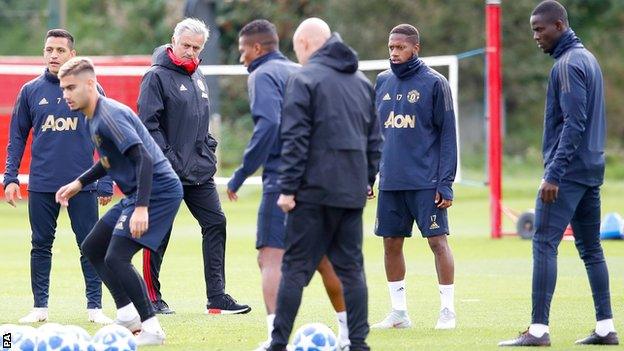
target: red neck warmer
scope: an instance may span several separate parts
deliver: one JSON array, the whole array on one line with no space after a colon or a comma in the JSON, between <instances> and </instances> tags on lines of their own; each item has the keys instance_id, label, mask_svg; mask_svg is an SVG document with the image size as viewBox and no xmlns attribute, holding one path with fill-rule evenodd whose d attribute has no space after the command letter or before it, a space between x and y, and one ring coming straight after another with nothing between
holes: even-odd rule
<instances>
[{"instance_id":1,"label":"red neck warmer","mask_svg":"<svg viewBox=\"0 0 624 351\"><path fill-rule=\"evenodd\" d=\"M182 67L188 74L192 74L195 72L199 65L199 60L197 59L183 59L179 58L173 53L172 48L168 47L167 49L167 53L172 62L177 66Z\"/></svg>"}]
</instances>

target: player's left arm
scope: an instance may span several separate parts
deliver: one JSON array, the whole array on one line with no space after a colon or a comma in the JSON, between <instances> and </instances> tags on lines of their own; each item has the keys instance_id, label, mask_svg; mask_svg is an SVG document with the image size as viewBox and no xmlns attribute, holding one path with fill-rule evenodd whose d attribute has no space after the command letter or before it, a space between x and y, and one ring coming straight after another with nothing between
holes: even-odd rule
<instances>
[{"instance_id":1,"label":"player's left arm","mask_svg":"<svg viewBox=\"0 0 624 351\"><path fill-rule=\"evenodd\" d=\"M440 208L446 208L452 206L453 196L452 185L454 181L457 167L457 143L455 123L455 115L453 103L453 99L448 81L442 77L434 86L433 103L433 117L434 125L438 128L440 135L440 156L437 175L438 184L436 192L436 197L434 200Z\"/></svg>"},{"instance_id":2,"label":"player's left arm","mask_svg":"<svg viewBox=\"0 0 624 351\"><path fill-rule=\"evenodd\" d=\"M587 120L587 88L585 80L585 73L582 68L576 65L570 63L562 65L559 71L559 103L561 107L564 122L558 146L555 152L553 160L546 169L544 177L545 182L558 186L578 148L581 143L586 128Z\"/></svg>"},{"instance_id":3,"label":"player's left arm","mask_svg":"<svg viewBox=\"0 0 624 351\"><path fill-rule=\"evenodd\" d=\"M252 136L244 152L242 164L235 172L232 178L228 183L228 195L231 201L236 199L235 194L242 185L246 178L252 174L266 161L275 142L279 135L279 126L280 120L281 100L278 93L279 88L272 78L266 74L262 74L255 77L251 91L250 96L251 113L254 120L255 124Z\"/></svg>"},{"instance_id":4,"label":"player's left arm","mask_svg":"<svg viewBox=\"0 0 624 351\"><path fill-rule=\"evenodd\" d=\"M367 151L368 173L368 198L370 199L374 198L373 186L375 182L377 174L379 170L379 163L381 158L382 138L380 127L380 123L378 119L377 110L375 104L375 92L372 88L370 101L368 130L367 141Z\"/></svg>"},{"instance_id":5,"label":"player's left arm","mask_svg":"<svg viewBox=\"0 0 624 351\"><path fill-rule=\"evenodd\" d=\"M113 181L108 175L104 175L104 176L97 180L96 188L96 192L100 205L107 205L112 200L113 190ZM98 83L96 87L100 95L107 96L102 86Z\"/></svg>"}]
</instances>

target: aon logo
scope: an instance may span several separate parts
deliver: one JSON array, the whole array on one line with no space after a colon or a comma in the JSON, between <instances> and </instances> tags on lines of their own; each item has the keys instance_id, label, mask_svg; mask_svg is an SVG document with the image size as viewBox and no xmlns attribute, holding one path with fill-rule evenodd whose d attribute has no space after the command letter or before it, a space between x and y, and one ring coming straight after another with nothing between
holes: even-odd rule
<instances>
[{"instance_id":1,"label":"aon logo","mask_svg":"<svg viewBox=\"0 0 624 351\"><path fill-rule=\"evenodd\" d=\"M395 115L394 111L391 111L387 119L384 124L384 128L415 128L416 116L404 115L399 114Z\"/></svg>"},{"instance_id":2,"label":"aon logo","mask_svg":"<svg viewBox=\"0 0 624 351\"><path fill-rule=\"evenodd\" d=\"M42 127L42 131L44 132L49 130L54 131L59 131L76 130L78 123L78 117L71 118L67 117L61 117L57 118L53 115L48 115Z\"/></svg>"}]
</instances>

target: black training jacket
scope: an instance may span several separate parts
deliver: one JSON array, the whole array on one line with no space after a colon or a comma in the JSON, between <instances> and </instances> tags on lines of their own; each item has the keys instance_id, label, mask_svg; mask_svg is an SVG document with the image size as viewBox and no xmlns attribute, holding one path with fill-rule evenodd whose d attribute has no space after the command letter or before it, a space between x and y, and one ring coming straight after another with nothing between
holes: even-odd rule
<instances>
[{"instance_id":1,"label":"black training jacket","mask_svg":"<svg viewBox=\"0 0 624 351\"><path fill-rule=\"evenodd\" d=\"M280 184L282 194L295 194L296 200L311 203L344 208L363 208L366 202L367 186L373 184L378 170L381 146L381 137L374 104L374 91L370 82L358 68L357 54L343 42L338 34L334 33L320 49L314 53L307 64L300 70L292 74L287 84L282 114L281 136L283 141L281 157Z\"/></svg>"},{"instance_id":2,"label":"black training jacket","mask_svg":"<svg viewBox=\"0 0 624 351\"><path fill-rule=\"evenodd\" d=\"M191 76L182 68L173 63L166 52L167 44L154 50L152 66L143 77L138 102L138 115L175 170L184 185L197 185L209 182L216 172L216 158L215 153L217 142L209 133L210 102L208 96L208 89L203 75L198 68Z\"/></svg>"}]
</instances>

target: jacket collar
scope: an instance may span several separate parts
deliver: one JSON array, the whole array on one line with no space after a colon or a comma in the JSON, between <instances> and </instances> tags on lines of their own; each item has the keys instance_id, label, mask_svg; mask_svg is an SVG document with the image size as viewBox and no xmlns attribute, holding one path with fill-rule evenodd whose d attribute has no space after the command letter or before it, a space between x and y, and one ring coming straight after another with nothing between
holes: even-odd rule
<instances>
[{"instance_id":1,"label":"jacket collar","mask_svg":"<svg viewBox=\"0 0 624 351\"><path fill-rule=\"evenodd\" d=\"M264 63L269 61L272 60L286 60L287 58L279 51L273 51L258 57L251 62L247 68L248 72L251 73Z\"/></svg>"},{"instance_id":2,"label":"jacket collar","mask_svg":"<svg viewBox=\"0 0 624 351\"><path fill-rule=\"evenodd\" d=\"M415 54L412 58L405 62L400 64L395 64L390 62L392 72L400 79L406 79L410 78L417 73L420 68L424 66L424 62Z\"/></svg>"},{"instance_id":3,"label":"jacket collar","mask_svg":"<svg viewBox=\"0 0 624 351\"><path fill-rule=\"evenodd\" d=\"M563 55L567 51L572 48L578 47L582 48L583 46L580 39L576 35L573 30L569 28L562 35L559 39L557 43L550 54L552 56L557 59Z\"/></svg>"},{"instance_id":4,"label":"jacket collar","mask_svg":"<svg viewBox=\"0 0 624 351\"><path fill-rule=\"evenodd\" d=\"M44 72L44 78L50 82L55 84L59 84L60 82L58 76L51 73L47 67Z\"/></svg>"}]
</instances>

